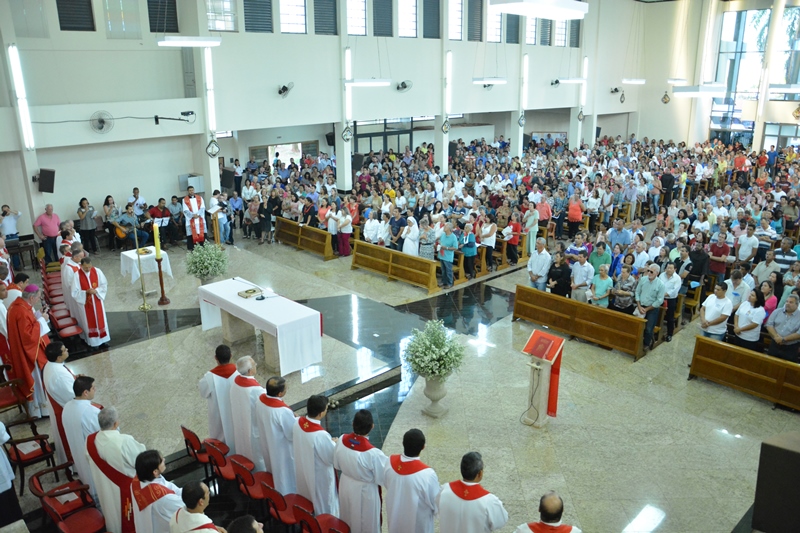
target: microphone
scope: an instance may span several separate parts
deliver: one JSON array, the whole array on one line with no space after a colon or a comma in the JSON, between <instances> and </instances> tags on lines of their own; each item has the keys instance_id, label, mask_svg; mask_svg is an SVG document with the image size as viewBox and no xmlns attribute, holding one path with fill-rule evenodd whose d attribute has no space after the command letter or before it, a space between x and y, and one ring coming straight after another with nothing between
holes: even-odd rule
<instances>
[{"instance_id":1,"label":"microphone","mask_svg":"<svg viewBox=\"0 0 800 533\"><path fill-rule=\"evenodd\" d=\"M262 291L262 293L258 296L255 299L259 301L265 300L266 298L263 293L264 293L264 289L263 288L248 281L237 277L234 277L231 279L236 280L245 283L249 285Z\"/></svg>"}]
</instances>

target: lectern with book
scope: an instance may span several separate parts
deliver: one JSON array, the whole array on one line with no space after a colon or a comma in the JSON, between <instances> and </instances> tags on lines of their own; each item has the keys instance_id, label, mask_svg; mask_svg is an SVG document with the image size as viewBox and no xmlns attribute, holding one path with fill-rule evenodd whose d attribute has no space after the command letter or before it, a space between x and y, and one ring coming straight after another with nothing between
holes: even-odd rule
<instances>
[{"instance_id":1,"label":"lectern with book","mask_svg":"<svg viewBox=\"0 0 800 533\"><path fill-rule=\"evenodd\" d=\"M528 399L528 408L523 417L523 423L539 428L544 426L551 417L555 417L557 413L558 393L562 351L564 339L539 330L534 330L522 351L532 357L528 364L530 368L530 379Z\"/></svg>"}]
</instances>

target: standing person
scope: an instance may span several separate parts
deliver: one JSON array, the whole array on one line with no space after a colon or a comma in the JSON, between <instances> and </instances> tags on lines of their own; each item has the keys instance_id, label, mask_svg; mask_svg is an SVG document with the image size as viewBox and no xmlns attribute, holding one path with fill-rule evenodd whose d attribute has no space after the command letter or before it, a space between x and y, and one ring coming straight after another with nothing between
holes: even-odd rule
<instances>
[{"instance_id":1,"label":"standing person","mask_svg":"<svg viewBox=\"0 0 800 533\"><path fill-rule=\"evenodd\" d=\"M581 201L580 196L577 192L570 198L567 208L568 231L568 236L571 240L574 238L583 219L583 213L586 209Z\"/></svg>"},{"instance_id":2,"label":"standing person","mask_svg":"<svg viewBox=\"0 0 800 533\"><path fill-rule=\"evenodd\" d=\"M530 280L531 286L541 291L546 291L548 276L551 264L551 257L549 253L546 249L546 242L544 238L540 237L536 239L534 252L530 256L527 267Z\"/></svg>"},{"instance_id":3,"label":"standing person","mask_svg":"<svg viewBox=\"0 0 800 533\"><path fill-rule=\"evenodd\" d=\"M62 418L63 409L68 402L74 398L74 392L73 387L76 377L64 364L69 356L69 352L64 344L59 341L53 341L45 349L45 355L48 361L43 370L43 382L48 401L48 409L51 425L55 424L55 431L51 429L56 451L57 465L73 460L68 446Z\"/></svg>"},{"instance_id":4,"label":"standing person","mask_svg":"<svg viewBox=\"0 0 800 533\"><path fill-rule=\"evenodd\" d=\"M33 229L45 249L45 262L50 263L58 260L58 251L56 245L56 239L60 234L60 227L61 221L57 214L54 214L52 204L46 204L45 208L45 212L38 217L33 224Z\"/></svg>"},{"instance_id":5,"label":"standing person","mask_svg":"<svg viewBox=\"0 0 800 533\"><path fill-rule=\"evenodd\" d=\"M90 257L83 257L81 261L81 267L77 272L72 288L72 298L76 301L78 321L82 328L84 341L92 348L100 347L110 341L110 337L104 304L107 294L108 284L104 275L100 269L93 267Z\"/></svg>"},{"instance_id":6,"label":"standing person","mask_svg":"<svg viewBox=\"0 0 800 533\"><path fill-rule=\"evenodd\" d=\"M784 307L770 314L765 327L772 339L767 354L789 361L798 363L798 347L800 347L800 312L798 312L798 306L800 299L796 294L789 294Z\"/></svg>"},{"instance_id":7,"label":"standing person","mask_svg":"<svg viewBox=\"0 0 800 533\"><path fill-rule=\"evenodd\" d=\"M93 497L97 496L96 486L93 481L92 470L85 452L87 438L101 429L98 419L101 409L93 402L96 392L93 378L86 376L82 376L75 379L73 386L73 398L65 404L62 415L66 444L71 453L75 468L82 481L90 486L90 491Z\"/></svg>"},{"instance_id":8,"label":"standing person","mask_svg":"<svg viewBox=\"0 0 800 533\"><path fill-rule=\"evenodd\" d=\"M374 427L372 414L367 410L361 409L354 416L352 426L354 432L342 435L336 445L334 453L334 468L341 471L339 487L340 518L350 526L351 533L366 533L379 532L381 528L380 516L381 508L381 500L378 486L384 484L384 476L388 460L385 454L369 442L368 434Z\"/></svg>"},{"instance_id":9,"label":"standing person","mask_svg":"<svg viewBox=\"0 0 800 533\"><path fill-rule=\"evenodd\" d=\"M19 241L19 234L17 226L21 213L18 211L13 210L7 205L3 205L0 209L0 232L7 242ZM17 254L12 257L13 268L18 271L21 266L19 254Z\"/></svg>"},{"instance_id":10,"label":"standing person","mask_svg":"<svg viewBox=\"0 0 800 533\"><path fill-rule=\"evenodd\" d=\"M233 415L232 426L234 437L233 443L237 453L243 455L254 463L256 471L261 472L265 471L264 459L261 455L261 449L258 430L255 420L255 407L258 402L258 398L265 392L256 379L257 366L255 360L249 356L245 356L238 359L236 365L239 375L234 378L230 391L230 397L231 411Z\"/></svg>"},{"instance_id":11,"label":"standing person","mask_svg":"<svg viewBox=\"0 0 800 533\"><path fill-rule=\"evenodd\" d=\"M131 483L136 473L136 458L145 450L145 446L138 442L132 436L119 433L119 418L116 408L112 406L103 409L97 416L99 431L88 436L86 440L86 450L91 474L109 533L133 533L135 529L132 513Z\"/></svg>"},{"instance_id":12,"label":"standing person","mask_svg":"<svg viewBox=\"0 0 800 533\"><path fill-rule=\"evenodd\" d=\"M451 288L454 282L452 266L453 267L454 252L458 247L458 239L452 231L452 223L446 223L444 227L444 233L439 240L439 250L438 255L441 265L442 272L441 277L442 284L440 286L445 289Z\"/></svg>"},{"instance_id":13,"label":"standing person","mask_svg":"<svg viewBox=\"0 0 800 533\"><path fill-rule=\"evenodd\" d=\"M338 249L340 257L347 257L351 255L350 239L353 232L353 217L345 204L337 213L338 233L337 232L338 244Z\"/></svg>"},{"instance_id":14,"label":"standing person","mask_svg":"<svg viewBox=\"0 0 800 533\"><path fill-rule=\"evenodd\" d=\"M536 208L532 208L525 212L523 216L524 231L527 233L527 251L529 255L533 254L535 249L535 244L538 233L540 216L538 205ZM550 207L546 202L542 201L539 205L545 206L549 211ZM549 218L541 221L546 225L549 221Z\"/></svg>"},{"instance_id":15,"label":"standing person","mask_svg":"<svg viewBox=\"0 0 800 533\"><path fill-rule=\"evenodd\" d=\"M505 526L508 520L508 514L499 498L484 489L480 483L483 479L484 465L480 452L469 452L462 457L460 468L462 480L455 481L442 485L441 493L437 497L441 533L489 533L500 529Z\"/></svg>"},{"instance_id":16,"label":"standing person","mask_svg":"<svg viewBox=\"0 0 800 533\"><path fill-rule=\"evenodd\" d=\"M166 468L163 456L156 450L146 450L138 455L135 461L136 476L131 483L131 491L133 515L136 533L168 533L171 519L183 506L181 496L182 490L171 482L166 480L162 475Z\"/></svg>"},{"instance_id":17,"label":"standing person","mask_svg":"<svg viewBox=\"0 0 800 533\"><path fill-rule=\"evenodd\" d=\"M233 168L234 170L234 183L233 183L235 191L241 194L242 190L242 182L244 170L244 167L240 164L239 159L235 159Z\"/></svg>"},{"instance_id":18,"label":"standing person","mask_svg":"<svg viewBox=\"0 0 800 533\"><path fill-rule=\"evenodd\" d=\"M90 205L88 199L84 197L79 202L77 213L79 220L79 232L81 236L81 242L93 253L98 253L98 248L95 233L97 229L97 225L94 217L98 215L94 207Z\"/></svg>"},{"instance_id":19,"label":"standing person","mask_svg":"<svg viewBox=\"0 0 800 533\"><path fill-rule=\"evenodd\" d=\"M511 266L516 266L518 259L518 246L520 235L522 231L522 227L519 221L519 213L514 212L511 216L511 219L508 225L512 230L511 237L508 239L506 247L506 253L508 261Z\"/></svg>"},{"instance_id":20,"label":"standing person","mask_svg":"<svg viewBox=\"0 0 800 533\"><path fill-rule=\"evenodd\" d=\"M732 313L732 303L726 296L727 287L723 281L715 284L713 294L709 295L703 303L700 310L701 332L704 337L711 338L716 340L723 341L727 330L727 319Z\"/></svg>"},{"instance_id":21,"label":"standing person","mask_svg":"<svg viewBox=\"0 0 800 533\"><path fill-rule=\"evenodd\" d=\"M420 237L419 256L431 260L435 260L435 237L434 230L430 227L429 216L422 216L419 222L420 230ZM467 267L467 251L464 246L469 243L464 242L460 242L459 247L465 255L465 269L468 276L470 271ZM377 234L376 220L367 221L368 226L373 221L373 234ZM473 251L474 249L474 234L473 236Z\"/></svg>"},{"instance_id":22,"label":"standing person","mask_svg":"<svg viewBox=\"0 0 800 533\"><path fill-rule=\"evenodd\" d=\"M13 483L15 475L6 453L0 453L0 509L2 509L2 513L0 513L0 529L23 519L23 515ZM0 420L0 447L6 444L11 438L5 427L4 423Z\"/></svg>"},{"instance_id":23,"label":"standing person","mask_svg":"<svg viewBox=\"0 0 800 533\"><path fill-rule=\"evenodd\" d=\"M226 533L225 529L214 525L211 519L204 514L210 503L210 489L203 481L190 481L182 487L180 497L184 505L171 518L169 524L169 533L184 533L214 531L221 533Z\"/></svg>"},{"instance_id":24,"label":"standing person","mask_svg":"<svg viewBox=\"0 0 800 533\"><path fill-rule=\"evenodd\" d=\"M259 430L259 440L267 471L272 473L275 489L282 494L296 493L296 484L295 463L293 447L293 430L297 420L291 409L283 400L287 391L286 379L276 376L269 379L266 386L266 393L261 395L255 409L256 422Z\"/></svg>"},{"instance_id":25,"label":"standing person","mask_svg":"<svg viewBox=\"0 0 800 533\"><path fill-rule=\"evenodd\" d=\"M416 221L413 217L407 217L407 224L403 231L401 239L403 243L402 252L408 254L408 255L419 256L419 230Z\"/></svg>"},{"instance_id":26,"label":"standing person","mask_svg":"<svg viewBox=\"0 0 800 533\"><path fill-rule=\"evenodd\" d=\"M548 273L548 280L547 285L550 289L551 293L566 297L570 292L571 279L572 275L570 267L565 261L563 252L557 251L553 256L553 262Z\"/></svg>"},{"instance_id":27,"label":"standing person","mask_svg":"<svg viewBox=\"0 0 800 533\"><path fill-rule=\"evenodd\" d=\"M571 265L571 282L570 286L572 299L581 302L586 303L588 299L585 291L589 290L594 274L594 269L591 264L587 262L587 252L583 248L578 254L578 260Z\"/></svg>"},{"instance_id":28,"label":"standing person","mask_svg":"<svg viewBox=\"0 0 800 533\"><path fill-rule=\"evenodd\" d=\"M46 333L49 330L41 313L33 307L38 304L41 299L41 292L36 284L29 284L21 296L13 302L8 310L7 317L8 342L10 350L11 369L8 373L10 379L21 379L23 383L22 391L28 402L28 412L31 417L38 418L45 415L45 407L47 400L43 386L40 371L47 362L44 352L50 341Z\"/></svg>"},{"instance_id":29,"label":"standing person","mask_svg":"<svg viewBox=\"0 0 800 533\"><path fill-rule=\"evenodd\" d=\"M654 338L653 333L658 320L660 309L664 301L665 293L665 288L663 283L658 277L660 273L660 269L657 265L653 264L645 268L644 274L639 279L635 293L635 298L638 312L641 317L645 318L647 322L645 327L644 336L644 344L645 348L652 349L654 344Z\"/></svg>"},{"instance_id":30,"label":"standing person","mask_svg":"<svg viewBox=\"0 0 800 533\"><path fill-rule=\"evenodd\" d=\"M128 203L132 204L133 206L135 216L138 217L140 222L142 217L143 217L145 208L147 207L147 203L144 197L140 196L138 187L134 187L132 191L132 195L128 198Z\"/></svg>"},{"instance_id":31,"label":"standing person","mask_svg":"<svg viewBox=\"0 0 800 533\"><path fill-rule=\"evenodd\" d=\"M216 348L215 353L216 366L206 373L198 384L201 397L207 400L209 433L210 438L222 441L228 446L231 454L235 454L233 423L233 417L231 409L230 392L232 383L239 374L236 369L236 365L231 363L231 350L227 345L221 344Z\"/></svg>"},{"instance_id":32,"label":"standing person","mask_svg":"<svg viewBox=\"0 0 800 533\"><path fill-rule=\"evenodd\" d=\"M521 524L515 531L515 533L582 533L580 529L574 526L570 526L562 523L563 507L563 500L553 490L544 494L540 500L539 507L540 521Z\"/></svg>"},{"instance_id":33,"label":"standing person","mask_svg":"<svg viewBox=\"0 0 800 533\"><path fill-rule=\"evenodd\" d=\"M196 196L192 185L187 188L187 195L183 200L183 212L186 226L187 244L188 251L193 251L195 244L204 244L206 231L205 224L205 206L202 197Z\"/></svg>"},{"instance_id":34,"label":"standing person","mask_svg":"<svg viewBox=\"0 0 800 533\"><path fill-rule=\"evenodd\" d=\"M488 214L483 217L484 221L481 226L480 241L481 246L484 246L486 250L486 263L488 271L492 271L494 268L493 254L496 242L497 224L496 226L494 215Z\"/></svg>"},{"instance_id":35,"label":"standing person","mask_svg":"<svg viewBox=\"0 0 800 533\"><path fill-rule=\"evenodd\" d=\"M620 273L616 280L614 290L611 292L614 297L611 308L618 311L631 315L635 311L636 307L634 300L637 283L637 279L632 274L632 265L622 265Z\"/></svg>"},{"instance_id":36,"label":"standing person","mask_svg":"<svg viewBox=\"0 0 800 533\"><path fill-rule=\"evenodd\" d=\"M339 517L339 503L337 495L335 473L333 468L336 440L321 426L321 421L328 413L328 398L322 395L312 395L307 401L307 416L300 417L294 426L292 442L295 459L297 493L313 502L314 514L329 514Z\"/></svg>"},{"instance_id":37,"label":"standing person","mask_svg":"<svg viewBox=\"0 0 800 533\"><path fill-rule=\"evenodd\" d=\"M682 285L682 279L675 272L675 264L670 262L666 266L665 272L660 273L659 278L664 285L665 291L665 300L667 304L666 311L667 333L666 342L671 342L675 326L675 312L677 303L677 299Z\"/></svg>"},{"instance_id":38,"label":"standing person","mask_svg":"<svg viewBox=\"0 0 800 533\"><path fill-rule=\"evenodd\" d=\"M742 303L734 315L734 334L733 343L743 348L758 351L761 332L761 327L766 318L766 311L764 307L765 302L763 292L756 290L752 290L749 294L747 300Z\"/></svg>"},{"instance_id":39,"label":"standing person","mask_svg":"<svg viewBox=\"0 0 800 533\"><path fill-rule=\"evenodd\" d=\"M473 230L473 226L471 223L467 223L464 228L462 235L459 239L459 247L464 257L464 268L466 276L466 279L473 279L475 276L475 259L477 252L476 238ZM427 225L427 217L423 219L423 225Z\"/></svg>"},{"instance_id":40,"label":"standing person","mask_svg":"<svg viewBox=\"0 0 800 533\"><path fill-rule=\"evenodd\" d=\"M426 438L420 429L410 429L403 435L403 454L391 455L384 476L384 485L388 493L384 498L386 503L386 515L389 533L432 533L434 529L434 517L438 511L437 499L440 489L438 478L434 470L422 462L419 457L425 446Z\"/></svg>"},{"instance_id":41,"label":"standing person","mask_svg":"<svg viewBox=\"0 0 800 533\"><path fill-rule=\"evenodd\" d=\"M591 304L606 308L607 308L609 303L609 297L612 291L614 283L613 279L608 274L608 264L603 264L598 267L598 272L593 278L591 283L592 299Z\"/></svg>"}]
</instances>

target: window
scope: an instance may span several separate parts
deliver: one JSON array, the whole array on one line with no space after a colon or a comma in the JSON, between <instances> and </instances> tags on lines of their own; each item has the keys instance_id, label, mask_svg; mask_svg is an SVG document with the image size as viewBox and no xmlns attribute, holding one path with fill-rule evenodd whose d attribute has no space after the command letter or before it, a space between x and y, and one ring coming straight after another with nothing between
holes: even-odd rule
<instances>
[{"instance_id":1,"label":"window","mask_svg":"<svg viewBox=\"0 0 800 533\"><path fill-rule=\"evenodd\" d=\"M487 27L487 42L493 42L497 43L501 42L502 32L502 13L500 12L495 13L491 9L488 14Z\"/></svg>"},{"instance_id":2,"label":"window","mask_svg":"<svg viewBox=\"0 0 800 533\"><path fill-rule=\"evenodd\" d=\"M208 29L212 31L237 31L236 18L236 4L235 0L206 0L208 24Z\"/></svg>"},{"instance_id":3,"label":"window","mask_svg":"<svg viewBox=\"0 0 800 533\"><path fill-rule=\"evenodd\" d=\"M11 14L16 37L39 38L49 38L49 33L45 14L43 4L45 0L19 0L10 3Z\"/></svg>"},{"instance_id":4,"label":"window","mask_svg":"<svg viewBox=\"0 0 800 533\"><path fill-rule=\"evenodd\" d=\"M525 42L529 45L533 45L537 44L537 23L538 19L531 17L526 17L526 38Z\"/></svg>"},{"instance_id":5,"label":"window","mask_svg":"<svg viewBox=\"0 0 800 533\"><path fill-rule=\"evenodd\" d=\"M147 0L150 31L152 33L179 33L178 19L177 15L176 0Z\"/></svg>"},{"instance_id":6,"label":"window","mask_svg":"<svg viewBox=\"0 0 800 533\"><path fill-rule=\"evenodd\" d=\"M398 31L399 37L417 37L417 4L416 0L398 0Z\"/></svg>"},{"instance_id":7,"label":"window","mask_svg":"<svg viewBox=\"0 0 800 533\"><path fill-rule=\"evenodd\" d=\"M347 15L348 19L347 24L347 33L350 35L366 35L366 0L347 0Z\"/></svg>"},{"instance_id":8,"label":"window","mask_svg":"<svg viewBox=\"0 0 800 533\"><path fill-rule=\"evenodd\" d=\"M314 0L315 35L337 35L337 23L336 0Z\"/></svg>"},{"instance_id":9,"label":"window","mask_svg":"<svg viewBox=\"0 0 800 533\"><path fill-rule=\"evenodd\" d=\"M555 34L554 45L564 47L566 46L567 32L567 21L555 21Z\"/></svg>"},{"instance_id":10,"label":"window","mask_svg":"<svg viewBox=\"0 0 800 533\"><path fill-rule=\"evenodd\" d=\"M423 38L429 38L436 39L440 38L440 0L423 0Z\"/></svg>"},{"instance_id":11,"label":"window","mask_svg":"<svg viewBox=\"0 0 800 533\"><path fill-rule=\"evenodd\" d=\"M244 0L244 4L243 8L245 28L245 32L254 32L273 33L272 0Z\"/></svg>"},{"instance_id":12,"label":"window","mask_svg":"<svg viewBox=\"0 0 800 533\"><path fill-rule=\"evenodd\" d=\"M380 37L393 37L393 7L392 0L373 0L373 35Z\"/></svg>"},{"instance_id":13,"label":"window","mask_svg":"<svg viewBox=\"0 0 800 533\"><path fill-rule=\"evenodd\" d=\"M449 16L449 39L454 40L462 40L463 20L463 0L451 0L448 4L449 8L448 18Z\"/></svg>"},{"instance_id":14,"label":"window","mask_svg":"<svg viewBox=\"0 0 800 533\"><path fill-rule=\"evenodd\" d=\"M580 48L581 26L581 20L570 20L569 23L569 46L573 48Z\"/></svg>"},{"instance_id":15,"label":"window","mask_svg":"<svg viewBox=\"0 0 800 533\"><path fill-rule=\"evenodd\" d=\"M107 32L108 39L141 39L141 28L140 24L138 0L104 0L105 23Z\"/></svg>"},{"instance_id":16,"label":"window","mask_svg":"<svg viewBox=\"0 0 800 533\"><path fill-rule=\"evenodd\" d=\"M483 35L483 0L468 0L468 41L482 41Z\"/></svg>"},{"instance_id":17,"label":"window","mask_svg":"<svg viewBox=\"0 0 800 533\"><path fill-rule=\"evenodd\" d=\"M280 17L281 33L290 33L301 34L306 33L306 11L305 0L280 0Z\"/></svg>"},{"instance_id":18,"label":"window","mask_svg":"<svg viewBox=\"0 0 800 533\"><path fill-rule=\"evenodd\" d=\"M93 15L91 0L56 0L59 22L61 31L95 31L95 25Z\"/></svg>"},{"instance_id":19,"label":"window","mask_svg":"<svg viewBox=\"0 0 800 533\"><path fill-rule=\"evenodd\" d=\"M506 16L506 43L513 44L520 44L520 15L508 14Z\"/></svg>"},{"instance_id":20,"label":"window","mask_svg":"<svg viewBox=\"0 0 800 533\"><path fill-rule=\"evenodd\" d=\"M552 20L544 19L539 19L539 24L538 28L539 34L539 44L546 46L550 46L552 43Z\"/></svg>"}]
</instances>

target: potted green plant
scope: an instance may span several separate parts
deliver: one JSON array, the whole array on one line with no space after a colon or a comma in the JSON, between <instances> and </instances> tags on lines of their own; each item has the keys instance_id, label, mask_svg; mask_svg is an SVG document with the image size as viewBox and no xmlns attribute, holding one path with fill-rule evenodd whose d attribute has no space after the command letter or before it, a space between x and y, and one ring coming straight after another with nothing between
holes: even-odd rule
<instances>
[{"instance_id":1,"label":"potted green plant","mask_svg":"<svg viewBox=\"0 0 800 533\"><path fill-rule=\"evenodd\" d=\"M227 271L228 265L228 256L219 246L212 244L194 246L193 250L187 254L186 259L187 272L201 280L201 284L206 284L213 278L224 275Z\"/></svg>"},{"instance_id":2,"label":"potted green plant","mask_svg":"<svg viewBox=\"0 0 800 533\"><path fill-rule=\"evenodd\" d=\"M446 396L445 381L449 375L458 370L463 362L464 356L464 348L445 327L442 320L432 320L427 322L423 330L413 329L411 340L405 350L405 358L414 372L426 379L424 394L432 402L422 412L434 418L443 416L449 410L438 403Z\"/></svg>"}]
</instances>

